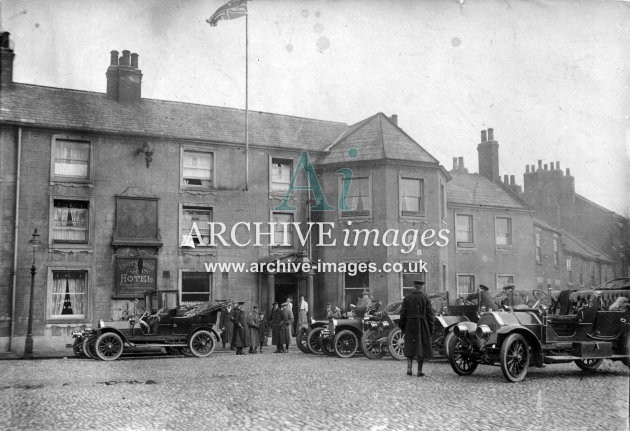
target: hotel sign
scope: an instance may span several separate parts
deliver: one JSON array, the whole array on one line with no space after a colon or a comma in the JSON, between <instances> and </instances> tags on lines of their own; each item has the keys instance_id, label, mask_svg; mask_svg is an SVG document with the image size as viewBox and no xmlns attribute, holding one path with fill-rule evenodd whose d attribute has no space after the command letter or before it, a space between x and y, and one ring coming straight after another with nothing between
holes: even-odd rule
<instances>
[{"instance_id":1,"label":"hotel sign","mask_svg":"<svg viewBox=\"0 0 630 431\"><path fill-rule=\"evenodd\" d=\"M144 293L148 290L157 290L157 259L149 257L116 257L115 284L115 297L124 298L137 298L144 297Z\"/></svg>"}]
</instances>

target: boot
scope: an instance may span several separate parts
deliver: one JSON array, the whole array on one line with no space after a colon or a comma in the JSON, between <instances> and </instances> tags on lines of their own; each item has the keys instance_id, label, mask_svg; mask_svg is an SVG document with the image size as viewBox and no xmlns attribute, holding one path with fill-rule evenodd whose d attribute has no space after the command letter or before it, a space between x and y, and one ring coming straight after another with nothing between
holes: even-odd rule
<instances>
[{"instance_id":1,"label":"boot","mask_svg":"<svg viewBox=\"0 0 630 431\"><path fill-rule=\"evenodd\" d=\"M407 375L411 376L413 373L412 374L412 369L413 359L412 358L408 358L407 361Z\"/></svg>"},{"instance_id":2,"label":"boot","mask_svg":"<svg viewBox=\"0 0 630 431\"><path fill-rule=\"evenodd\" d=\"M423 362L422 360L418 360L418 365L417 376L419 377L423 377L426 375L422 372L423 366Z\"/></svg>"},{"instance_id":3,"label":"boot","mask_svg":"<svg viewBox=\"0 0 630 431\"><path fill-rule=\"evenodd\" d=\"M248 353L252 354L255 353L255 350L250 346Z\"/></svg>"}]
</instances>

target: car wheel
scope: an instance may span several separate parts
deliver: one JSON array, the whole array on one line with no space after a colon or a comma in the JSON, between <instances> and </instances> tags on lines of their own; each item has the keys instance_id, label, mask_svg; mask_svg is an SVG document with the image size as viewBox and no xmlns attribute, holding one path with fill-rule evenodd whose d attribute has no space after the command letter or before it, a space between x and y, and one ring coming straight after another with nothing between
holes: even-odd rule
<instances>
[{"instance_id":1,"label":"car wheel","mask_svg":"<svg viewBox=\"0 0 630 431\"><path fill-rule=\"evenodd\" d=\"M367 330L363 335L361 339L361 344L362 350L365 355L368 359L379 359L383 357L387 352L383 349L382 343L378 341L379 339L379 331L375 330Z\"/></svg>"},{"instance_id":2,"label":"car wheel","mask_svg":"<svg viewBox=\"0 0 630 431\"><path fill-rule=\"evenodd\" d=\"M321 337L320 340L321 349L326 356L336 356L333 343L330 339L329 337Z\"/></svg>"},{"instance_id":3,"label":"car wheel","mask_svg":"<svg viewBox=\"0 0 630 431\"><path fill-rule=\"evenodd\" d=\"M192 352L188 347L183 347L179 348L180 352L182 352L180 353L187 357L191 357L195 356Z\"/></svg>"},{"instance_id":4,"label":"car wheel","mask_svg":"<svg viewBox=\"0 0 630 431\"><path fill-rule=\"evenodd\" d=\"M213 336L210 331L204 330L199 330L192 335L189 341L189 345L188 346L193 355L199 357L207 357L214 352L215 344L215 340Z\"/></svg>"},{"instance_id":5,"label":"car wheel","mask_svg":"<svg viewBox=\"0 0 630 431\"><path fill-rule=\"evenodd\" d=\"M309 349L308 338L308 330L305 328L300 328L296 337L296 340L297 346L300 351L304 353L311 353Z\"/></svg>"},{"instance_id":6,"label":"car wheel","mask_svg":"<svg viewBox=\"0 0 630 431\"><path fill-rule=\"evenodd\" d=\"M322 327L312 329L308 334L307 339L307 346L310 352L316 355L322 355L325 353L322 351L321 342L320 344L321 333L323 329Z\"/></svg>"},{"instance_id":7,"label":"car wheel","mask_svg":"<svg viewBox=\"0 0 630 431\"><path fill-rule=\"evenodd\" d=\"M118 359L122 354L124 347L122 338L117 334L113 332L107 332L98 336L94 344L96 356L100 359L106 361L112 361Z\"/></svg>"},{"instance_id":8,"label":"car wheel","mask_svg":"<svg viewBox=\"0 0 630 431\"><path fill-rule=\"evenodd\" d=\"M393 358L397 360L405 360L404 351L404 334L400 328L397 328L389 332L388 339L388 345L389 351Z\"/></svg>"},{"instance_id":9,"label":"car wheel","mask_svg":"<svg viewBox=\"0 0 630 431\"><path fill-rule=\"evenodd\" d=\"M457 338L451 331L447 336L448 345L445 347L451 368L459 375L471 375L476 369L478 365L478 362L470 356L465 347L458 336Z\"/></svg>"},{"instance_id":10,"label":"car wheel","mask_svg":"<svg viewBox=\"0 0 630 431\"><path fill-rule=\"evenodd\" d=\"M519 334L513 333L506 338L501 346L500 355L500 361L501 369L506 379L512 382L518 382L523 380L527 373L530 361L529 346L527 342L523 336Z\"/></svg>"},{"instance_id":11,"label":"car wheel","mask_svg":"<svg viewBox=\"0 0 630 431\"><path fill-rule=\"evenodd\" d=\"M166 347L165 350L168 355L175 356L182 355L182 352L180 348L174 347Z\"/></svg>"},{"instance_id":12,"label":"car wheel","mask_svg":"<svg viewBox=\"0 0 630 431\"><path fill-rule=\"evenodd\" d=\"M590 359L576 360L574 361L575 363L581 370L589 372L593 372L598 368L600 367L604 360L603 358L598 358L600 359Z\"/></svg>"},{"instance_id":13,"label":"car wheel","mask_svg":"<svg viewBox=\"0 0 630 431\"><path fill-rule=\"evenodd\" d=\"M90 337L84 337L81 343L81 350L82 352L85 356L86 357L90 359L95 359L95 357L92 353L90 346L91 342L89 338Z\"/></svg>"},{"instance_id":14,"label":"car wheel","mask_svg":"<svg viewBox=\"0 0 630 431\"><path fill-rule=\"evenodd\" d=\"M453 332L452 331L447 333L444 339L444 345L443 343L444 349L444 354L447 358L449 355L449 344L451 341L455 336Z\"/></svg>"},{"instance_id":15,"label":"car wheel","mask_svg":"<svg viewBox=\"0 0 630 431\"><path fill-rule=\"evenodd\" d=\"M357 352L359 345L358 337L350 330L343 330L336 334L333 343L335 352L338 357L343 358L350 358Z\"/></svg>"},{"instance_id":16,"label":"car wheel","mask_svg":"<svg viewBox=\"0 0 630 431\"><path fill-rule=\"evenodd\" d=\"M84 358L86 357L82 350L81 343L82 345L82 340L78 338L76 338L73 343L73 352L76 358Z\"/></svg>"}]
</instances>

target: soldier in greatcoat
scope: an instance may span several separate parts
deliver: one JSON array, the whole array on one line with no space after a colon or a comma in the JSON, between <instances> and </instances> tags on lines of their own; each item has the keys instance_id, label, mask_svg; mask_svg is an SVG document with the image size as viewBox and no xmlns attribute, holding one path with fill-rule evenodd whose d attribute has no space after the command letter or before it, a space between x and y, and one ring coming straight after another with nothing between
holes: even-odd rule
<instances>
[{"instance_id":1,"label":"soldier in greatcoat","mask_svg":"<svg viewBox=\"0 0 630 431\"><path fill-rule=\"evenodd\" d=\"M288 352L291 339L291 330L294 321L294 317L293 313L291 309L291 305L288 301L282 304L282 309L283 317L287 323L286 323L284 328L285 334L285 343L286 349L285 347L284 353Z\"/></svg>"},{"instance_id":2,"label":"soldier in greatcoat","mask_svg":"<svg viewBox=\"0 0 630 431\"><path fill-rule=\"evenodd\" d=\"M261 312L259 315L258 329L259 335L259 350L261 354L262 352L262 348L267 345L267 332L268 328L267 321L265 318L264 313Z\"/></svg>"},{"instance_id":3,"label":"soldier in greatcoat","mask_svg":"<svg viewBox=\"0 0 630 431\"><path fill-rule=\"evenodd\" d=\"M229 344L231 343L233 331L233 321L231 320L232 308L232 304L228 303L225 307L221 309L219 325L221 331L221 336L223 348L225 349L226 343Z\"/></svg>"},{"instance_id":4,"label":"soldier in greatcoat","mask_svg":"<svg viewBox=\"0 0 630 431\"><path fill-rule=\"evenodd\" d=\"M274 302L269 321L271 325L272 331L272 344L277 346L277 350L273 353L284 353L284 346L286 343L286 333L285 328L288 324L288 320L286 318L284 313L280 310L278 306L279 302Z\"/></svg>"},{"instance_id":5,"label":"soldier in greatcoat","mask_svg":"<svg viewBox=\"0 0 630 431\"><path fill-rule=\"evenodd\" d=\"M258 305L254 304L248 316L247 322L249 331L249 353L256 353L256 350L259 343L259 324Z\"/></svg>"},{"instance_id":6,"label":"soldier in greatcoat","mask_svg":"<svg viewBox=\"0 0 630 431\"><path fill-rule=\"evenodd\" d=\"M235 308L232 315L231 319L234 325L232 337L231 347L236 348L236 355L243 355L243 347L248 347L247 326L245 319L245 313L243 307L244 302L239 302Z\"/></svg>"},{"instance_id":7,"label":"soldier in greatcoat","mask_svg":"<svg viewBox=\"0 0 630 431\"><path fill-rule=\"evenodd\" d=\"M418 367L417 376L424 376L422 370L424 360L431 358L433 354L432 349L432 338L434 313L429 299L422 290L425 283L422 281L414 281L414 290L406 296L403 300L400 316L400 327L404 334L405 339L404 348L404 354L407 358L407 375L412 375L412 370L413 358L415 357L418 363Z\"/></svg>"}]
</instances>

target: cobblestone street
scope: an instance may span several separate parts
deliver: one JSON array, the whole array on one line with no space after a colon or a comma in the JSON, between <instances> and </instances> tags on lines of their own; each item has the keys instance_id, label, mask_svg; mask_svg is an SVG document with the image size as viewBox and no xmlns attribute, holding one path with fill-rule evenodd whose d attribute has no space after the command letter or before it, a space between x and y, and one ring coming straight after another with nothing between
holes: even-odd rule
<instances>
[{"instance_id":1,"label":"cobblestone street","mask_svg":"<svg viewBox=\"0 0 630 431\"><path fill-rule=\"evenodd\" d=\"M351 430L449 429L628 430L628 370L620 363L605 362L596 374L585 374L573 364L550 365L543 369L532 368L524 382L512 384L505 381L498 367L479 367L472 376L458 377L445 360L436 360L425 365L426 378L405 376L406 364L387 357L373 361L363 357L344 359L303 354L294 346L289 354L273 354L270 346L263 354L236 356L219 348L210 358L160 357L125 358L114 362L70 358L26 361L18 360L3 361L0 373L0 429L57 430L73 429L90 430L284 429Z\"/></svg>"}]
</instances>

